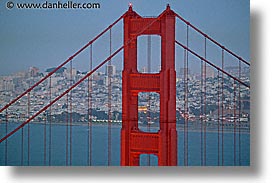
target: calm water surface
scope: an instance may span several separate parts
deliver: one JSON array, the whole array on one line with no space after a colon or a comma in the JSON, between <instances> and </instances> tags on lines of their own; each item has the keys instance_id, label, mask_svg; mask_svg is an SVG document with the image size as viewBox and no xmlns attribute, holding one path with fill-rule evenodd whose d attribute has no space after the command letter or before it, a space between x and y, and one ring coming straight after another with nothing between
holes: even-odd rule
<instances>
[{"instance_id":1,"label":"calm water surface","mask_svg":"<svg viewBox=\"0 0 275 183\"><path fill-rule=\"evenodd\" d=\"M49 158L49 125L46 126L47 130L46 146L46 161L44 161L44 130L45 126L42 124L30 124L30 158L29 162L31 166L38 166L49 165L49 160L51 161L51 165L58 166L66 166L66 131L67 127L64 125L52 125L52 134L51 155ZM92 166L104 166L108 164L108 125L92 125ZM76 125L72 127L72 166L88 166L88 127L85 125ZM28 146L27 135L27 125L24 128L23 160L22 157L22 129L8 139L7 150L7 165L12 166L16 166L27 165L27 150ZM201 166L201 132L188 132L188 164L192 166ZM250 135L247 133L242 133L240 137L241 141L240 146L241 146L239 154L239 148L238 133L236 136L236 165L249 166L250 164ZM211 166L218 166L218 132L208 132L206 135L206 148L207 156L206 165ZM112 153L111 158L111 165L116 166L120 166L120 125L112 125L112 145L111 149ZM234 166L234 136L233 132L226 132L224 135L224 166ZM184 150L184 135L183 131L179 129L178 132L178 165L181 166L184 164L184 158L183 154ZM5 165L5 142L0 144L0 165ZM148 166L148 155L141 155L140 162L142 166ZM157 157L150 154L150 165L157 166ZM1 123L0 126L0 135L2 138L5 134L5 124ZM18 123L9 123L8 127L10 131L19 125ZM222 157L221 152L221 145L220 148L220 162Z\"/></svg>"}]
</instances>

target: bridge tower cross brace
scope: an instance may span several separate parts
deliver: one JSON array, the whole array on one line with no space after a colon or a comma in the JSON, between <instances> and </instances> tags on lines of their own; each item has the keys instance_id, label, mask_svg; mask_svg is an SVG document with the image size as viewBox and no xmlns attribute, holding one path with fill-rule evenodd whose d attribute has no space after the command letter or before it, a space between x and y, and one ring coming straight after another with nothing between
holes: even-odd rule
<instances>
[{"instance_id":1,"label":"bridge tower cross brace","mask_svg":"<svg viewBox=\"0 0 275 183\"><path fill-rule=\"evenodd\" d=\"M130 6L124 17L124 45L126 45L124 49L124 66L122 80L122 118L121 141L121 166L139 166L140 158L140 154L155 154L158 158L158 166L177 166L177 142L176 119L176 82L175 59L175 13L171 10L168 4L166 10L161 13L157 18L144 18L137 14ZM141 35L159 35L161 38L161 69L159 73L139 73L137 69L137 38ZM138 92L157 92L160 96L160 118L159 125L160 127L158 132L144 132L138 129Z\"/></svg>"}]
</instances>

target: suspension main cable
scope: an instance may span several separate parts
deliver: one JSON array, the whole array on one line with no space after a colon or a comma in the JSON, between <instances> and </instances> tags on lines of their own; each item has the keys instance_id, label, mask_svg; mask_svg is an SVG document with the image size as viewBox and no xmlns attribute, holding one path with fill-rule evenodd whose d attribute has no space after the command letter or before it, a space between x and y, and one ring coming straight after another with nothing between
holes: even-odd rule
<instances>
[{"instance_id":1,"label":"suspension main cable","mask_svg":"<svg viewBox=\"0 0 275 183\"><path fill-rule=\"evenodd\" d=\"M247 65L250 66L250 63L245 60L239 56L234 53L230 50L225 47L212 38L207 35L200 30L189 22L180 16L181 15L176 14L176 18L177 17L186 24L193 28L196 31L202 35L215 44L229 53L240 60L241 61Z\"/></svg>"},{"instance_id":2,"label":"suspension main cable","mask_svg":"<svg viewBox=\"0 0 275 183\"><path fill-rule=\"evenodd\" d=\"M105 33L115 25L123 18L124 18L125 14L125 13L121 16L109 26L100 33L94 38L81 48L75 53L71 56L65 61L57 67L52 71L50 72L43 78L28 89L20 95L6 105L2 108L0 110L0 114L3 111L18 100L24 96L29 92L31 91L37 86L41 83L45 81L46 79L52 75L61 68L69 62L75 57L83 51L89 46L93 43Z\"/></svg>"},{"instance_id":3,"label":"suspension main cable","mask_svg":"<svg viewBox=\"0 0 275 183\"><path fill-rule=\"evenodd\" d=\"M235 77L229 73L225 71L221 68L215 65L208 60L204 58L198 54L187 47L185 46L181 43L177 41L175 41L175 43L184 49L185 49L192 54L205 62L209 65L213 67L217 70L218 70L229 77L235 80L243 85L248 88L250 88L250 85L242 81L238 78Z\"/></svg>"},{"instance_id":4,"label":"suspension main cable","mask_svg":"<svg viewBox=\"0 0 275 183\"><path fill-rule=\"evenodd\" d=\"M89 72L82 78L76 82L70 87L60 95L53 100L48 104L42 108L42 109L37 112L31 117L8 134L4 137L0 139L0 143L2 143L4 141L23 127L40 114L46 110L52 105L65 95L67 94L73 89L86 79L89 77L97 70L105 64L110 61L111 57L112 58L116 55L122 50L123 50L125 46L129 45L134 39L135 38L133 38L129 40L123 45L119 48L111 55L103 61L92 70ZM143 34L142 33L151 26L162 17L160 15L158 18L151 22L139 32L138 31L137 35Z\"/></svg>"}]
</instances>

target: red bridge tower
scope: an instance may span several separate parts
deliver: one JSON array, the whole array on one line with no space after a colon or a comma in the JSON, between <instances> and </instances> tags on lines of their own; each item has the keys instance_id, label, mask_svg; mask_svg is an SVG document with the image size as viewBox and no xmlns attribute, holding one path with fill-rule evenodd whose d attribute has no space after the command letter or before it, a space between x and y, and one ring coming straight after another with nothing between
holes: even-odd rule
<instances>
[{"instance_id":1,"label":"red bridge tower","mask_svg":"<svg viewBox=\"0 0 275 183\"><path fill-rule=\"evenodd\" d=\"M130 6L124 17L124 45L126 45L124 49L124 66L122 82L123 83L122 100L122 118L121 143L121 166L139 166L140 154L155 154L158 158L158 166L177 166L177 142L176 119L176 82L175 59L175 14L168 5L165 11L155 18L144 18L137 14ZM139 73L137 69L137 37L141 35L159 35L161 38L161 69L159 73ZM138 124L138 92L157 92L160 96L160 120L159 124L160 128L157 133L139 131Z\"/></svg>"}]
</instances>

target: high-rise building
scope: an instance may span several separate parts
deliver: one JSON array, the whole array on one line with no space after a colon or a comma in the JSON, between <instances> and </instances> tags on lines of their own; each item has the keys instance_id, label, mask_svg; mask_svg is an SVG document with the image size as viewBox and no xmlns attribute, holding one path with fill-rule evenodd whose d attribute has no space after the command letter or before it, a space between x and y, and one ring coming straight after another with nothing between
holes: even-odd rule
<instances>
[{"instance_id":1,"label":"high-rise building","mask_svg":"<svg viewBox=\"0 0 275 183\"><path fill-rule=\"evenodd\" d=\"M14 91L15 87L14 83L13 82L13 78L11 77L4 77L0 79L0 91Z\"/></svg>"},{"instance_id":2,"label":"high-rise building","mask_svg":"<svg viewBox=\"0 0 275 183\"><path fill-rule=\"evenodd\" d=\"M208 66L206 66L206 69L203 69L204 71L202 75L203 77L210 78L214 78L215 76L215 71L212 67Z\"/></svg>"},{"instance_id":3,"label":"high-rise building","mask_svg":"<svg viewBox=\"0 0 275 183\"><path fill-rule=\"evenodd\" d=\"M36 67L30 67L29 71L29 75L30 77L34 77L38 76L39 72L39 69Z\"/></svg>"},{"instance_id":4,"label":"high-rise building","mask_svg":"<svg viewBox=\"0 0 275 183\"><path fill-rule=\"evenodd\" d=\"M107 76L109 72L110 76L114 76L116 73L116 67L113 65L107 65L106 68L105 73Z\"/></svg>"}]
</instances>

